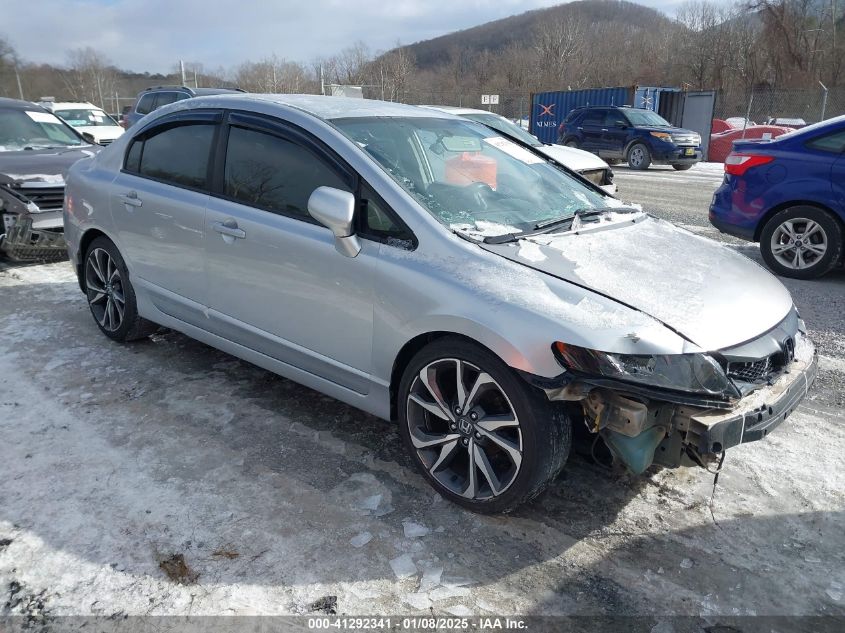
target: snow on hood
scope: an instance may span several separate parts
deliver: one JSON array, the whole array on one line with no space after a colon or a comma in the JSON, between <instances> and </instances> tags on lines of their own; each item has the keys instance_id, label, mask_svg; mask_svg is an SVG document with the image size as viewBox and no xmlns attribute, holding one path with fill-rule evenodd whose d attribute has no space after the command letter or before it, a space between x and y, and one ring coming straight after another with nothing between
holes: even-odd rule
<instances>
[{"instance_id":1,"label":"snow on hood","mask_svg":"<svg viewBox=\"0 0 845 633\"><path fill-rule=\"evenodd\" d=\"M772 328L784 318L792 308L792 300L787 290L774 276L752 261L729 248L644 214L619 214L622 221L585 223L578 230L521 239L517 244L480 245L487 250L603 294L654 317L704 349L717 350L750 340Z\"/></svg>"},{"instance_id":2,"label":"snow on hood","mask_svg":"<svg viewBox=\"0 0 845 633\"><path fill-rule=\"evenodd\" d=\"M567 147L560 145L542 145L535 147L538 151L558 162L575 171L580 171L588 169L604 169L609 166L605 161L596 155L581 149Z\"/></svg>"}]
</instances>

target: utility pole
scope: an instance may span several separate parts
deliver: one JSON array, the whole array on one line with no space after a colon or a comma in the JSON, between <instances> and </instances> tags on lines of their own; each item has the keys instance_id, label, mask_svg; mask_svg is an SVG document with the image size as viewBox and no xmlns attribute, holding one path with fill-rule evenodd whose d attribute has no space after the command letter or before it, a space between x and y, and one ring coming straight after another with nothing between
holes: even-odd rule
<instances>
[{"instance_id":1,"label":"utility pole","mask_svg":"<svg viewBox=\"0 0 845 633\"><path fill-rule=\"evenodd\" d=\"M24 100L24 95L18 68L18 63L17 59L14 59L15 67L15 73L19 95L20 100Z\"/></svg>"},{"instance_id":2,"label":"utility pole","mask_svg":"<svg viewBox=\"0 0 845 633\"><path fill-rule=\"evenodd\" d=\"M183 87L186 83L184 61L180 59L181 82L181 84Z\"/></svg>"},{"instance_id":3,"label":"utility pole","mask_svg":"<svg viewBox=\"0 0 845 633\"><path fill-rule=\"evenodd\" d=\"M325 86L324 79L323 66L324 65L320 64L319 69L320 78L321 90L321 95L325 96Z\"/></svg>"}]
</instances>

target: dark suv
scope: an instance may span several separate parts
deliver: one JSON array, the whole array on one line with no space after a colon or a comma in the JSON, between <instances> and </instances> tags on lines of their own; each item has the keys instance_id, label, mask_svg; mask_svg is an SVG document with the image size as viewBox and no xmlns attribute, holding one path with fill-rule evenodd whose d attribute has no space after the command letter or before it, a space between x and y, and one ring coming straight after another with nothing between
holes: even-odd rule
<instances>
[{"instance_id":1,"label":"dark suv","mask_svg":"<svg viewBox=\"0 0 845 633\"><path fill-rule=\"evenodd\" d=\"M144 89L137 97L135 102L128 112L123 116L121 123L126 130L147 114L165 105L193 97L227 93L244 92L240 89L206 88L191 88L183 86L158 86Z\"/></svg>"},{"instance_id":2,"label":"dark suv","mask_svg":"<svg viewBox=\"0 0 845 633\"><path fill-rule=\"evenodd\" d=\"M697 132L675 127L653 111L625 106L591 106L573 109L560 126L558 132L558 143L592 152L607 160L611 164L625 160L632 169L646 169L652 164L671 164L676 170L685 170L702 160L701 139Z\"/></svg>"}]
</instances>

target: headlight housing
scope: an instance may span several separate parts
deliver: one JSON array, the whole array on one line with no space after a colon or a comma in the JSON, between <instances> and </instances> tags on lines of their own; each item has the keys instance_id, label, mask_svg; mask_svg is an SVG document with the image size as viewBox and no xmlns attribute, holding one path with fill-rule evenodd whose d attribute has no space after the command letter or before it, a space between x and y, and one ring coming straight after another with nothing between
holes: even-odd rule
<instances>
[{"instance_id":1,"label":"headlight housing","mask_svg":"<svg viewBox=\"0 0 845 633\"><path fill-rule=\"evenodd\" d=\"M554 342L553 348L556 358L566 369L597 377L602 377L655 387L698 394L737 397L741 396L719 364L709 355L700 353L661 355L632 355L608 353L558 342Z\"/></svg>"},{"instance_id":2,"label":"headlight housing","mask_svg":"<svg viewBox=\"0 0 845 633\"><path fill-rule=\"evenodd\" d=\"M649 133L655 137L667 142L673 142L672 134L664 132L657 132L653 131Z\"/></svg>"}]
</instances>

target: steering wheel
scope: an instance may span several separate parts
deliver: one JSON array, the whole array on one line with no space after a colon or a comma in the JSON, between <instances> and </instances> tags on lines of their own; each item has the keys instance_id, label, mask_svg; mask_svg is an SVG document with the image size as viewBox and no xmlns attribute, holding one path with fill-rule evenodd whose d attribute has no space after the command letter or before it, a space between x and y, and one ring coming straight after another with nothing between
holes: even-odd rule
<instances>
[{"instance_id":1,"label":"steering wheel","mask_svg":"<svg viewBox=\"0 0 845 633\"><path fill-rule=\"evenodd\" d=\"M464 186L464 191L470 195L473 200L477 203L480 208L484 209L488 209L488 199L490 195L495 193L493 189L487 183L481 182L474 182Z\"/></svg>"}]
</instances>

